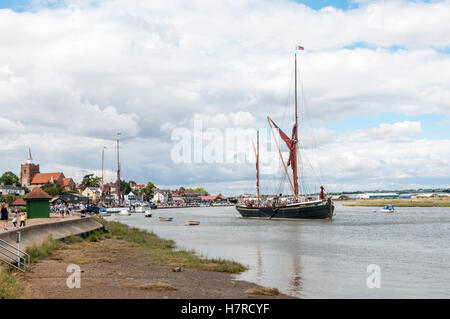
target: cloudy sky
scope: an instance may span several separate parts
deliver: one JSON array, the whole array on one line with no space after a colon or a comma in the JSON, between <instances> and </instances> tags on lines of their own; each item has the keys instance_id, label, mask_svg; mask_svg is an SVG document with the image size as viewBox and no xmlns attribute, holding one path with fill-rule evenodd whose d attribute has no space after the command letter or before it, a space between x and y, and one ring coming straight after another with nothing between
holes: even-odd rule
<instances>
[{"instance_id":1,"label":"cloudy sky","mask_svg":"<svg viewBox=\"0 0 450 319\"><path fill-rule=\"evenodd\" d=\"M270 116L288 132L293 119L293 62L295 45L299 44L306 48L299 55L301 84L300 113L305 176L313 175L331 191L366 189L388 189L450 186L450 1L286 0L196 0L148 1L125 0L0 0L0 171L12 170L18 174L30 148L42 172L61 171L79 182L85 173L101 174L101 151L106 146L106 164L108 180L114 180L116 133L121 132L122 177L142 183L151 181L161 187L204 186L212 193L235 194L254 190L255 170L251 159L244 163L174 163L172 153L177 142L173 131L182 128L193 130L195 120L202 120L203 126L224 132L228 128L259 128L267 131L266 115ZM271 191L277 182L271 174L263 177L266 191Z\"/></svg>"}]
</instances>

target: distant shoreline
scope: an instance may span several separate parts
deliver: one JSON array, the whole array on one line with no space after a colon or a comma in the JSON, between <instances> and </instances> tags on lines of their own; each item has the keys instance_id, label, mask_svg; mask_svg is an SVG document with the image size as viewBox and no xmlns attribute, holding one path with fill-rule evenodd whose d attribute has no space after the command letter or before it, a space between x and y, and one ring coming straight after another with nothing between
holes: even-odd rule
<instances>
[{"instance_id":1,"label":"distant shoreline","mask_svg":"<svg viewBox=\"0 0 450 319\"><path fill-rule=\"evenodd\" d=\"M450 207L450 198L403 198L401 199L363 199L348 201L342 201L344 206L356 206L377 207L381 207L385 205L390 204L396 207Z\"/></svg>"}]
</instances>

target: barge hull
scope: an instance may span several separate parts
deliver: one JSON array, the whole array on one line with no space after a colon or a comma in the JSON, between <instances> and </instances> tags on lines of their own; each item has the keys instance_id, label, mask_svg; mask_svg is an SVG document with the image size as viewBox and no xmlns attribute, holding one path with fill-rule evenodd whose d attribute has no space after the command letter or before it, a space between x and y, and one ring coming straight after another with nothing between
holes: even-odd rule
<instances>
[{"instance_id":1,"label":"barge hull","mask_svg":"<svg viewBox=\"0 0 450 319\"><path fill-rule=\"evenodd\" d=\"M329 203L324 204L316 205L304 205L281 207L274 209L270 207L262 207L252 208L241 206L236 206L237 211L245 218L274 219L290 219L288 220L297 219L331 219L334 213L334 205Z\"/></svg>"}]
</instances>

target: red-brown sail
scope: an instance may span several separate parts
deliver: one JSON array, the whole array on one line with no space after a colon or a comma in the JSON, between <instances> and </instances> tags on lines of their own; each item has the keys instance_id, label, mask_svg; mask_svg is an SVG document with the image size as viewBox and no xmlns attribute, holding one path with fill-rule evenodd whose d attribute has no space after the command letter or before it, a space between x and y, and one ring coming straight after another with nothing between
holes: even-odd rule
<instances>
[{"instance_id":1,"label":"red-brown sail","mask_svg":"<svg viewBox=\"0 0 450 319\"><path fill-rule=\"evenodd\" d=\"M292 132L292 138L289 138L276 124L270 117L268 117L269 123L273 125L278 131L282 140L285 142L289 150L289 158L287 166L291 166L293 172L294 192L295 198L298 199L298 184L297 161L297 126L295 123Z\"/></svg>"}]
</instances>

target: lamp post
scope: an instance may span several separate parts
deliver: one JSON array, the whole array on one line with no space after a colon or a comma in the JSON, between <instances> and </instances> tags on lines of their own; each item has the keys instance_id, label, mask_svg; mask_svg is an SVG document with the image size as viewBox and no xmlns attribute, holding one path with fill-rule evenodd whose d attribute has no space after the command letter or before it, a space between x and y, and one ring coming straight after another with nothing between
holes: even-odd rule
<instances>
[{"instance_id":1,"label":"lamp post","mask_svg":"<svg viewBox=\"0 0 450 319\"><path fill-rule=\"evenodd\" d=\"M121 187L120 168L120 154L119 156L120 150L120 140L121 132L117 133L117 161L118 165L117 176L117 188L118 202L120 208L121 202Z\"/></svg>"}]
</instances>

